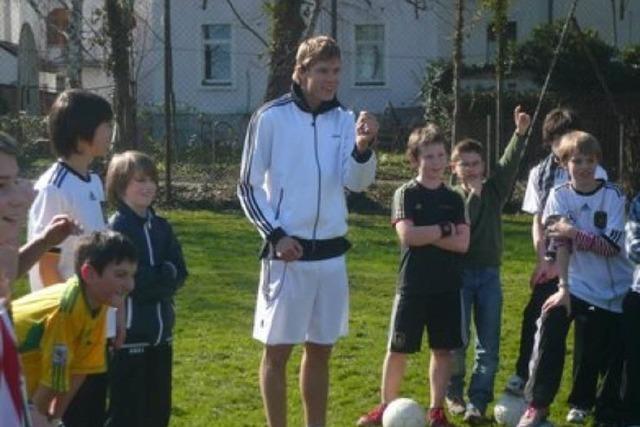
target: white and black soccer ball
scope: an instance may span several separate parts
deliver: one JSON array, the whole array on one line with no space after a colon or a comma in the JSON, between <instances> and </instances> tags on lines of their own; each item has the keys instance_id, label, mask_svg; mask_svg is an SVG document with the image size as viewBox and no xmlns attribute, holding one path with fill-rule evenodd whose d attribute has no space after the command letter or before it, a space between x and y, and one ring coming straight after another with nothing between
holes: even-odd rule
<instances>
[{"instance_id":1,"label":"white and black soccer ball","mask_svg":"<svg viewBox=\"0 0 640 427\"><path fill-rule=\"evenodd\" d=\"M524 398L507 392L503 394L494 406L494 417L497 423L509 427L515 427L524 413L527 407L527 403L525 402Z\"/></svg>"},{"instance_id":2,"label":"white and black soccer ball","mask_svg":"<svg viewBox=\"0 0 640 427\"><path fill-rule=\"evenodd\" d=\"M424 409L414 400L407 398L397 398L390 403L384 411L382 423L383 427L426 427L426 415Z\"/></svg>"}]
</instances>

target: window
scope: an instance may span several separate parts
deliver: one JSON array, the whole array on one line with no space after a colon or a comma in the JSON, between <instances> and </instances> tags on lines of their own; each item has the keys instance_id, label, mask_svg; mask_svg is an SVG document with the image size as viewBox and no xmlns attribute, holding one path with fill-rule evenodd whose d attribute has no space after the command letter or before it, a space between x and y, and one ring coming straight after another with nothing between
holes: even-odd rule
<instances>
[{"instance_id":1,"label":"window","mask_svg":"<svg viewBox=\"0 0 640 427\"><path fill-rule=\"evenodd\" d=\"M487 30L487 40L486 63L494 63L497 51L497 36L494 31L492 25L488 25ZM504 38L505 46L511 42L515 42L517 38L517 23L514 21L508 21L504 30Z\"/></svg>"},{"instance_id":2,"label":"window","mask_svg":"<svg viewBox=\"0 0 640 427\"><path fill-rule=\"evenodd\" d=\"M219 86L223 87L232 85L231 30L231 25L226 24L203 25L204 55L204 75L202 84L208 86Z\"/></svg>"},{"instance_id":3,"label":"window","mask_svg":"<svg viewBox=\"0 0 640 427\"><path fill-rule=\"evenodd\" d=\"M50 47L65 47L67 44L67 40L64 34L68 29L69 25L69 10L62 8L55 8L47 15L47 27L46 31L47 37L47 45Z\"/></svg>"},{"instance_id":4,"label":"window","mask_svg":"<svg viewBox=\"0 0 640 427\"><path fill-rule=\"evenodd\" d=\"M385 42L384 37L384 26L380 24L373 25L355 25L355 86L385 86L384 46Z\"/></svg>"}]
</instances>

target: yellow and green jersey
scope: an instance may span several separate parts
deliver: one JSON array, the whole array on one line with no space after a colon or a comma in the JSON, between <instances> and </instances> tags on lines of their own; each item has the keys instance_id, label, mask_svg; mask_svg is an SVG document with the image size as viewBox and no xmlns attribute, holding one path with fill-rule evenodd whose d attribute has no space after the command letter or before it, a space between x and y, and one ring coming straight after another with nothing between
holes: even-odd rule
<instances>
[{"instance_id":1,"label":"yellow and green jersey","mask_svg":"<svg viewBox=\"0 0 640 427\"><path fill-rule=\"evenodd\" d=\"M12 309L21 362L27 383L27 393L30 398L40 384L58 392L69 391L71 376L105 372L106 368L105 348L106 344L105 325L106 308L102 306L99 310L91 310L77 277L73 276L67 282L51 286L35 292L13 301Z\"/></svg>"}]
</instances>

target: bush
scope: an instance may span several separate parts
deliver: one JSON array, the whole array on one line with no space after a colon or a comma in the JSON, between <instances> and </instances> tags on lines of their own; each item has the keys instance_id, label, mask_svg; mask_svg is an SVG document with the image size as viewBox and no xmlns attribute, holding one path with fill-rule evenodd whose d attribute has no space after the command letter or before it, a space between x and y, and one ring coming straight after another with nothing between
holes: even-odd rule
<instances>
[{"instance_id":1,"label":"bush","mask_svg":"<svg viewBox=\"0 0 640 427\"><path fill-rule=\"evenodd\" d=\"M0 116L0 129L16 138L19 150L19 160L23 167L27 167L40 158L49 157L49 152L46 120L46 116L32 116L21 113L17 115L12 114L8 115Z\"/></svg>"}]
</instances>

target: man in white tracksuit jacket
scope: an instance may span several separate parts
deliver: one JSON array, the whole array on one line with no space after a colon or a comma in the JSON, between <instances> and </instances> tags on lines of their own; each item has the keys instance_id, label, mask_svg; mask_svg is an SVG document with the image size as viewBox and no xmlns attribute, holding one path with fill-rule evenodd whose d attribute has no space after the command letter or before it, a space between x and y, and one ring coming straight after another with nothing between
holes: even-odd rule
<instances>
[{"instance_id":1,"label":"man in white tracksuit jacket","mask_svg":"<svg viewBox=\"0 0 640 427\"><path fill-rule=\"evenodd\" d=\"M286 365L294 344L305 343L300 378L307 427L325 426L328 388L328 364L332 347L339 337L347 333L348 311L348 288L345 255L350 246L345 237L347 230L347 211L344 188L360 193L374 181L376 161L370 145L377 137L378 125L374 116L362 112L356 123L353 113L341 106L336 97L340 73L340 50L334 40L324 35L302 41L298 49L291 92L262 106L252 117L246 134L238 193L244 212L266 241L261 259L261 275L254 322L253 337L265 344L260 370L260 383L264 406L269 427L286 426Z\"/></svg>"}]
</instances>

